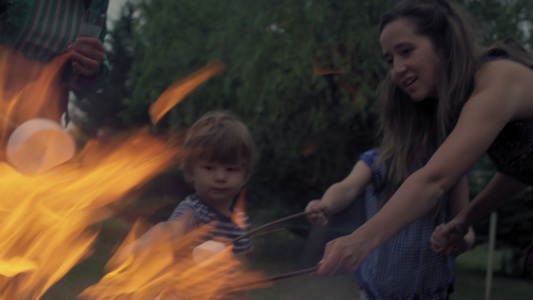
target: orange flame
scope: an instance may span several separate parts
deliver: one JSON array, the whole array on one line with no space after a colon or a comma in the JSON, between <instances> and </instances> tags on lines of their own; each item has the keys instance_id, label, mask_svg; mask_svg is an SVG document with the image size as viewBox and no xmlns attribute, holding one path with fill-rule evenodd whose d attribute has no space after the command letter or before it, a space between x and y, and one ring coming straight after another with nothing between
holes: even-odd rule
<instances>
[{"instance_id":1,"label":"orange flame","mask_svg":"<svg viewBox=\"0 0 533 300\"><path fill-rule=\"evenodd\" d=\"M27 121L43 118L58 122L62 111L66 94L61 82L62 68L70 60L68 53L48 63L40 63L4 48L0 48L0 142L0 188L2 195L0 206L0 299L38 299L76 264L88 256L99 231L99 223L112 215L111 205L121 199L131 190L141 185L172 164L180 150L146 133L137 133L112 140L93 140L88 142L81 151L65 162L45 169L39 167L44 151L61 149L64 145L54 143L54 132L61 132L61 127L40 132L38 126L30 129L43 134L23 136L20 140L26 147L19 158L35 163L35 171L30 176L22 174L15 164L4 161L6 149L21 124ZM230 270L235 269L239 263L228 249L198 265L183 256L175 255L186 248L183 244L171 243L167 242L156 243L150 250L135 257L130 256L124 264L118 264L117 259L111 260L109 265L117 267L96 285L87 289L81 296L89 296L93 299L140 299L167 298L177 292L190 298L207 299L226 286L258 277L252 273L235 273L236 277L220 276ZM157 120L167 111L203 81L222 70L222 65L209 65L180 83L172 86L154 105L150 112L153 120ZM199 229L183 241L189 241L205 229Z\"/></svg>"},{"instance_id":2,"label":"orange flame","mask_svg":"<svg viewBox=\"0 0 533 300\"><path fill-rule=\"evenodd\" d=\"M246 211L245 209L246 189L243 189L239 195L236 202L235 207L241 211ZM233 214L232 217L232 222L236 224L241 228L246 231L246 222L243 218L239 218L238 219L237 214Z\"/></svg>"},{"instance_id":3,"label":"orange flame","mask_svg":"<svg viewBox=\"0 0 533 300\"><path fill-rule=\"evenodd\" d=\"M169 243L169 234L165 232L157 232L150 248L136 255L132 255L127 245L136 240L143 230L141 225L138 221L128 236L121 247L105 267L112 270L96 284L86 289L80 296L81 298L106 300L111 299L126 299L133 300L156 299L211 299L222 293L233 292L228 286L237 286L243 283L259 278L259 273L244 272L238 269L239 261L233 254L229 245L223 251L198 264L193 261L191 253L191 246L195 240L206 234L211 227L207 226L198 229L190 233L175 243Z\"/></svg>"},{"instance_id":4,"label":"orange flame","mask_svg":"<svg viewBox=\"0 0 533 300\"><path fill-rule=\"evenodd\" d=\"M163 92L163 93L150 108L149 113L153 124L158 122L169 110L180 102L191 92L202 83L208 79L220 73L225 69L224 65L215 62L211 62L199 70L185 78L173 84Z\"/></svg>"},{"instance_id":5,"label":"orange flame","mask_svg":"<svg viewBox=\"0 0 533 300\"><path fill-rule=\"evenodd\" d=\"M293 19L290 19L286 21L279 24L279 26L283 26L294 21L296 18L291 18Z\"/></svg>"},{"instance_id":6,"label":"orange flame","mask_svg":"<svg viewBox=\"0 0 533 300\"><path fill-rule=\"evenodd\" d=\"M13 52L4 46L0 48L0 143L4 144L9 134L16 126L20 125L25 121L38 117L48 118L57 121L60 119L67 95L61 87L61 73L63 66L69 58L69 53L61 56L47 64L37 61L29 59L17 52Z\"/></svg>"},{"instance_id":7,"label":"orange flame","mask_svg":"<svg viewBox=\"0 0 533 300\"><path fill-rule=\"evenodd\" d=\"M90 252L90 248L98 233L92 226L111 215L108 205L125 195L129 191L164 169L174 158L175 152L156 139L145 135L128 138L111 148L95 141L88 144L82 153L72 161L51 171L29 177L19 173L5 163L0 163L0 188L3 194L0 210L0 239L2 243L0 250L0 294L2 299L39 299L47 289L57 281Z\"/></svg>"}]
</instances>

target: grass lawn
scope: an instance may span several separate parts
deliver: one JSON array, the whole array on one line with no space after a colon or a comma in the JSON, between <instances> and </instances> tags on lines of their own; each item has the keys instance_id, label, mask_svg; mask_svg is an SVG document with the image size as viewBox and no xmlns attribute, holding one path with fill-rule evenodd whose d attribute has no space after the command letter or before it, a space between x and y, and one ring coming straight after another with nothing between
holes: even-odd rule
<instances>
[{"instance_id":1,"label":"grass lawn","mask_svg":"<svg viewBox=\"0 0 533 300\"><path fill-rule=\"evenodd\" d=\"M268 287L252 290L248 292L250 300L275 300L303 299L307 300L350 299L359 300L355 279L350 275L346 275L329 278L320 278L309 275L300 276L278 280ZM255 248L247 267L252 270L261 270L268 276L286 273L313 266L303 264L301 259L306 245L305 240L286 231L261 236L254 240ZM42 299L47 300L74 300L81 291L97 282L104 274L103 267L108 260L114 245L115 238L122 235L110 233L109 226L104 226L104 230L95 247L95 252L86 260L75 267L63 278L48 291ZM473 250L460 256L457 263L456 282L456 291L452 296L451 300L469 300L484 299L485 291L485 273L483 269L486 261L486 248L478 247ZM520 279L494 275L491 300L507 299L520 300L533 299L533 279Z\"/></svg>"},{"instance_id":2,"label":"grass lawn","mask_svg":"<svg viewBox=\"0 0 533 300\"><path fill-rule=\"evenodd\" d=\"M486 286L486 266L488 259L488 248L484 245L480 245L458 257L456 269L456 291L451 299L484 299ZM495 252L493 265L494 267L492 283L492 287L490 291L490 299L507 299L520 300L533 299L533 278L523 279L508 276L500 274L501 268L499 263L503 256L510 255L509 251L500 250Z\"/></svg>"}]
</instances>

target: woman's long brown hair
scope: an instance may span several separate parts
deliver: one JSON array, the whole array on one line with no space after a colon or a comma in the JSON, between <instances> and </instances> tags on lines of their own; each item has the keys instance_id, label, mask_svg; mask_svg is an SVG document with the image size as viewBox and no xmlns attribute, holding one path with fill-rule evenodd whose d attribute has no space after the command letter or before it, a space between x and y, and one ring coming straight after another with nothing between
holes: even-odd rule
<instances>
[{"instance_id":1,"label":"woman's long brown hair","mask_svg":"<svg viewBox=\"0 0 533 300\"><path fill-rule=\"evenodd\" d=\"M380 87L379 101L381 106L380 131L382 138L380 161L386 163L388 167L387 183L384 187L385 191L384 201L390 198L403 181L412 173L423 166L446 138L456 124L461 109L473 91L475 74L482 63L482 51L472 25L464 13L457 7L444 0L404 0L387 13L382 15L379 27L380 33L390 23L399 19L406 19L415 26L417 33L430 39L437 53L443 55L438 71L436 87L437 99L429 99L416 103L394 83L390 75L386 76Z\"/></svg>"}]
</instances>

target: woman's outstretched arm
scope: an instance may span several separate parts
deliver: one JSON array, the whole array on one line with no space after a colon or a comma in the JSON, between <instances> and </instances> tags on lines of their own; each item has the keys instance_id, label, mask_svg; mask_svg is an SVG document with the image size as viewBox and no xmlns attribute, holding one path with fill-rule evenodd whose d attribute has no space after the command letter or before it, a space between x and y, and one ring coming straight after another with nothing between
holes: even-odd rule
<instances>
[{"instance_id":1,"label":"woman's outstretched arm","mask_svg":"<svg viewBox=\"0 0 533 300\"><path fill-rule=\"evenodd\" d=\"M491 145L503 127L511 120L533 117L533 84L533 71L517 63L503 60L488 63L479 71L476 80L476 87L471 97L464 106L455 128L425 166L409 176L398 190L375 216L351 234L332 241L327 244L317 275L328 276L355 271L371 252L397 233L429 212L446 192L478 161Z\"/></svg>"}]
</instances>

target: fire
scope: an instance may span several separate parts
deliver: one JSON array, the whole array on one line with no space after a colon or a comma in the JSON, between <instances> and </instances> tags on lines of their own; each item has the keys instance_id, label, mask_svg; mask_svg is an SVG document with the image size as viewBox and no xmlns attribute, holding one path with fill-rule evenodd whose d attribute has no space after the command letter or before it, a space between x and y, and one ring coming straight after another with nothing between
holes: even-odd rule
<instances>
[{"instance_id":1,"label":"fire","mask_svg":"<svg viewBox=\"0 0 533 300\"><path fill-rule=\"evenodd\" d=\"M106 267L110 272L96 284L86 289L79 297L86 299L97 299L101 300L120 299L136 300L151 299L195 299L199 300L212 299L221 293L248 288L254 288L265 285L266 283L246 285L247 282L253 282L261 277L259 273L245 272L239 269L240 262L233 254L229 245L221 252L198 264L193 261L190 247L196 239L203 235L209 230L210 226L200 228L190 233L177 242L169 243L168 233L160 232L150 248L137 255L132 254L127 245L138 238L145 229L138 221L121 247L111 259ZM228 272L235 272L228 276Z\"/></svg>"},{"instance_id":2,"label":"fire","mask_svg":"<svg viewBox=\"0 0 533 300\"><path fill-rule=\"evenodd\" d=\"M66 145L52 143L46 138L55 133L63 136L63 131L46 129L36 135L28 135L22 142L37 148L26 147L21 161L33 163L40 172L27 176L4 160L0 161L0 190L2 194L0 211L0 299L39 299L47 289L61 278L78 262L87 256L98 233L96 224L111 215L108 205L124 196L128 191L144 182L168 166L177 154L176 149L169 148L162 142L146 134L126 138L112 145L106 145L102 142L92 141L77 155L67 163L60 166L48 164L45 169L39 167L48 152L54 153ZM52 123L60 118L61 102L65 95L61 85L60 70L69 58L67 54L47 64L35 62L3 47L0 51L0 118L0 156L4 159L6 152L5 147L15 129L29 120L44 118ZM33 128L36 134L40 128Z\"/></svg>"},{"instance_id":3,"label":"fire","mask_svg":"<svg viewBox=\"0 0 533 300\"><path fill-rule=\"evenodd\" d=\"M60 119L62 107L61 99L65 97L64 90L60 88L61 82L60 73L69 56L68 54L61 56L47 64L28 59L24 56L16 52L12 52L5 46L0 48L0 143L4 145L11 132L25 121L38 117L51 119L55 121Z\"/></svg>"},{"instance_id":4,"label":"fire","mask_svg":"<svg viewBox=\"0 0 533 300\"><path fill-rule=\"evenodd\" d=\"M35 62L5 48L0 48L0 168L0 189L2 197L0 204L0 299L38 299L76 264L90 255L99 231L100 222L112 216L114 212L111 207L133 189L138 187L174 163L180 149L145 132L139 132L110 140L90 140L79 152L74 142L68 150L77 152L72 156L65 154L65 144L56 142L71 138L59 127L41 128L34 126L17 141L24 151L15 152L18 160L9 161L9 152L6 147L22 124L41 118L58 123L66 95L61 85L61 72L69 57L69 52L47 64ZM167 238L136 257L127 254L127 247L114 256L107 266L112 271L96 285L85 290L81 296L93 299L163 299L176 293L188 299L208 299L216 292L257 277L255 273L238 272L230 280L221 274L237 267L239 263L228 246L224 251L197 265L185 255L180 255L192 239L208 230L207 226L192 233L178 243L169 242ZM211 64L170 88L149 111L154 123L171 108L203 81L220 72L223 66ZM141 226L136 225L125 242L125 246L138 236Z\"/></svg>"},{"instance_id":5,"label":"fire","mask_svg":"<svg viewBox=\"0 0 533 300\"><path fill-rule=\"evenodd\" d=\"M150 108L149 112L151 119L154 124L158 122L164 114L166 114L169 110L180 102L191 92L202 83L213 76L222 72L225 68L225 66L219 63L211 62L199 70L185 78L175 83L168 88Z\"/></svg>"},{"instance_id":6,"label":"fire","mask_svg":"<svg viewBox=\"0 0 533 300\"><path fill-rule=\"evenodd\" d=\"M235 204L235 208L236 208L242 211L246 211L245 209L245 205L246 193L247 193L246 189L243 189L239 195ZM236 224L241 228L245 230L246 230L246 226L245 221L239 218L236 218L232 216L232 222Z\"/></svg>"},{"instance_id":7,"label":"fire","mask_svg":"<svg viewBox=\"0 0 533 300\"><path fill-rule=\"evenodd\" d=\"M77 263L91 253L91 246L99 233L95 225L99 222L111 216L110 204L120 199L129 191L161 171L170 164L175 156L175 150L169 149L160 141L147 135L132 136L112 146L95 141L88 144L81 153L68 163L47 172L33 176L22 175L6 163L0 163L0 189L3 195L0 207L0 239L2 243L0 250L0 299L39 299L47 289L61 278Z\"/></svg>"}]
</instances>

